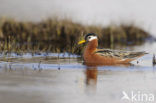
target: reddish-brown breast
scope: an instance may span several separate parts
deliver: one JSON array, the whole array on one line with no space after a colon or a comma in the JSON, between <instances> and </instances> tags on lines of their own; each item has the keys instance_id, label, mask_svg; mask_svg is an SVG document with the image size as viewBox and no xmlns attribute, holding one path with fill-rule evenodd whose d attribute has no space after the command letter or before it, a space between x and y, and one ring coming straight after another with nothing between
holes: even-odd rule
<instances>
[{"instance_id":1,"label":"reddish-brown breast","mask_svg":"<svg viewBox=\"0 0 156 103\"><path fill-rule=\"evenodd\" d=\"M99 65L112 65L122 63L127 63L130 61L126 60L128 61L120 61L122 60L118 58L108 57L103 56L99 55L96 53L94 52L96 51L98 46L98 42L96 38L95 40L90 41L87 45L85 49L83 57L84 57L84 60L87 65L96 65L94 66Z\"/></svg>"}]
</instances>

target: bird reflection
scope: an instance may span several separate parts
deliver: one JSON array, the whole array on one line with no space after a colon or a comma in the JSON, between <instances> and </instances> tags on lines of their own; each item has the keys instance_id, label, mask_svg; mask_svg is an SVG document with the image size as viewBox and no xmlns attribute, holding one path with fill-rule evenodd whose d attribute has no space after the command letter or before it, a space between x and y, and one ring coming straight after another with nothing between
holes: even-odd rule
<instances>
[{"instance_id":1,"label":"bird reflection","mask_svg":"<svg viewBox=\"0 0 156 103\"><path fill-rule=\"evenodd\" d=\"M97 73L98 75L97 67L87 67L86 72L86 84L89 85L96 85L97 81Z\"/></svg>"},{"instance_id":2,"label":"bird reflection","mask_svg":"<svg viewBox=\"0 0 156 103\"><path fill-rule=\"evenodd\" d=\"M96 92L97 83L97 79L98 71L96 66L92 66L91 68L91 66L87 66L85 73L86 77L86 91L90 93L94 93L93 94Z\"/></svg>"},{"instance_id":3,"label":"bird reflection","mask_svg":"<svg viewBox=\"0 0 156 103\"><path fill-rule=\"evenodd\" d=\"M84 63L86 66L85 74L86 78L86 88L87 92L91 92L95 93L96 91L98 79L98 71L97 67L100 66L109 66L107 65L100 65L92 64ZM128 67L132 65L133 64L127 63L129 64L122 64L110 65L113 66L123 66L121 67L125 66L123 67Z\"/></svg>"}]
</instances>

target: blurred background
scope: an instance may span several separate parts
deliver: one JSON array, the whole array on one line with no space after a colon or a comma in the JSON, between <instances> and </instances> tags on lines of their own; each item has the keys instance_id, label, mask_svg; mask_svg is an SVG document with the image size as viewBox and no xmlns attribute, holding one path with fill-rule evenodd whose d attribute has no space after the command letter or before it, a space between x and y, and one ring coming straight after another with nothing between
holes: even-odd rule
<instances>
[{"instance_id":1,"label":"blurred background","mask_svg":"<svg viewBox=\"0 0 156 103\"><path fill-rule=\"evenodd\" d=\"M72 0L11 0L1 0L0 7L0 29L1 27L0 34L1 44L5 45L5 47L0 46L0 48L3 52L3 50L15 51L12 46L16 47L16 51L20 48L23 51L29 51L31 50L42 51L63 52L80 53L81 49L77 48L75 45L81 36L85 34L90 32L94 32L98 34L100 39L100 47L111 48L125 48L132 45L141 45L147 41L155 41L156 24L155 17L156 19L155 6L155 0L137 0L139 1L131 0L120 0L116 1L112 0L78 0L80 1ZM61 44L63 40L64 44ZM23 44L19 45L16 44Z\"/></svg>"},{"instance_id":2,"label":"blurred background","mask_svg":"<svg viewBox=\"0 0 156 103\"><path fill-rule=\"evenodd\" d=\"M72 19L73 21L81 23L86 25L90 24L97 25L107 26L111 24L118 24L118 25L122 23L133 23L144 28L147 31L154 35L156 31L155 30L156 24L155 17L156 19L155 6L155 0L149 0L151 1L145 0L136 0L138 1L132 0L116 0L118 1L110 0L78 0L80 1L72 0L21 0L11 0L13 1L7 0L1 0L0 7L0 13L1 17L4 17L13 18L17 20L24 21L28 21L39 22L48 18L55 17L63 19L64 18Z\"/></svg>"},{"instance_id":3,"label":"blurred background","mask_svg":"<svg viewBox=\"0 0 156 103\"><path fill-rule=\"evenodd\" d=\"M123 90L129 95L132 91L135 93L141 95L145 93L150 94L156 94L155 82L156 80L155 66L156 62L155 56L156 50L156 10L156 0L0 0L0 103L82 103L105 103L103 102L112 103L124 103L128 101L121 101ZM84 35L91 32L93 32L97 34L99 38L99 48L105 48L122 50L143 51L150 53L127 65L117 66L104 66L89 68L84 64L81 56L85 45L77 45L78 41L84 37Z\"/></svg>"}]
</instances>

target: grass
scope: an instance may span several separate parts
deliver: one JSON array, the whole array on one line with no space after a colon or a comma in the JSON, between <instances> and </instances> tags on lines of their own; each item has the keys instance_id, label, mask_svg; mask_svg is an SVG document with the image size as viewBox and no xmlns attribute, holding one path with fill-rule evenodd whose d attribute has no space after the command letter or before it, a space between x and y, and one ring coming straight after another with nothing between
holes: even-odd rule
<instances>
[{"instance_id":1,"label":"grass","mask_svg":"<svg viewBox=\"0 0 156 103\"><path fill-rule=\"evenodd\" d=\"M77 53L81 53L83 47L77 45L78 39L82 38L83 34L93 32L97 34L98 34L100 47L113 48L118 45L124 46L131 45L140 45L145 42L146 38L150 37L150 34L142 29L134 25L123 25L115 26L117 25L112 25L105 27L96 26L92 25L88 26L77 23L75 23L71 20L65 19L66 20L48 19L37 23L31 22L24 22L18 21L11 19L0 19L0 52L18 52L16 53L25 52L41 52L39 51L48 52L58 52L56 53L64 52Z\"/></svg>"}]
</instances>

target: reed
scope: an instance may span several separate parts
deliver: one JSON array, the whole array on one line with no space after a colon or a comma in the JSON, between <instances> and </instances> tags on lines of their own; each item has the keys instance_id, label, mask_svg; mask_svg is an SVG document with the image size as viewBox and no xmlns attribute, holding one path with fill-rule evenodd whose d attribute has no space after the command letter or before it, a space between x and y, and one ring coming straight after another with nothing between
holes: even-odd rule
<instances>
[{"instance_id":1,"label":"reed","mask_svg":"<svg viewBox=\"0 0 156 103\"><path fill-rule=\"evenodd\" d=\"M122 46L133 45L140 45L145 42L146 38L150 37L150 34L142 29L136 26L131 24L129 25L120 25L118 26L112 25L105 27L96 26L90 25L88 26L73 22L72 20L64 19L66 20L50 19L45 20L36 23L32 22L17 21L12 19L6 19L2 18L4 19L0 19L0 52L15 52L19 53L24 52L35 52L39 51L48 52L59 52L57 53L64 52L77 53L81 53L83 47L77 45L78 40L83 37L82 33L84 34L92 32L98 34L99 38L99 43L101 47L113 48L118 45L124 45Z\"/></svg>"}]
</instances>

